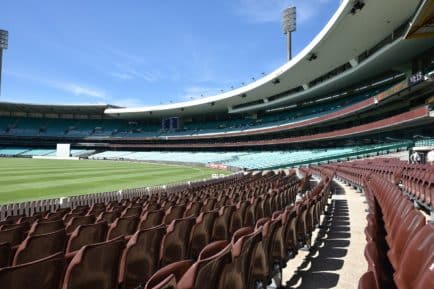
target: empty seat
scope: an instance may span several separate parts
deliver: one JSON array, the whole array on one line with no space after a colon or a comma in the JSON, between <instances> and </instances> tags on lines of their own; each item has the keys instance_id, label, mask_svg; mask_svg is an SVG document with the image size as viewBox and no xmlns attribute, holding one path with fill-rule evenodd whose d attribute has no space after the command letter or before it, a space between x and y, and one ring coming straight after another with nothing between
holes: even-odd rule
<instances>
[{"instance_id":1,"label":"empty seat","mask_svg":"<svg viewBox=\"0 0 434 289\"><path fill-rule=\"evenodd\" d=\"M88 214L91 214L98 215L105 211L106 209L106 205L103 203L97 203L93 205L92 206L89 210Z\"/></svg>"},{"instance_id":2,"label":"empty seat","mask_svg":"<svg viewBox=\"0 0 434 289\"><path fill-rule=\"evenodd\" d=\"M190 216L194 217L198 216L199 213L203 205L201 202L190 202L187 206L185 211L184 214L185 217L190 217Z\"/></svg>"},{"instance_id":3,"label":"empty seat","mask_svg":"<svg viewBox=\"0 0 434 289\"><path fill-rule=\"evenodd\" d=\"M63 220L57 220L53 221L49 220L39 220L34 223L33 224L29 232L29 234L44 234L53 232L65 228Z\"/></svg>"},{"instance_id":4,"label":"empty seat","mask_svg":"<svg viewBox=\"0 0 434 289\"><path fill-rule=\"evenodd\" d=\"M250 279L250 265L252 261L252 257L255 246L261 241L262 234L261 230L255 230L251 227L245 227L236 231L233 236L231 241L232 249L231 251L232 255L232 261L225 266L219 281L219 288L230 288L234 289L243 288L249 288L248 283Z\"/></svg>"},{"instance_id":5,"label":"empty seat","mask_svg":"<svg viewBox=\"0 0 434 289\"><path fill-rule=\"evenodd\" d=\"M201 213L196 219L196 224L194 224L191 232L190 251L190 256L195 259L196 259L201 251L206 245L210 243L212 234L213 225L215 220L218 215L218 211L208 211L210 212Z\"/></svg>"},{"instance_id":6,"label":"empty seat","mask_svg":"<svg viewBox=\"0 0 434 289\"><path fill-rule=\"evenodd\" d=\"M30 223L26 221L26 222L19 223L15 224L6 224L1 227L1 230L7 230L11 229L22 228L25 234L26 233L29 231L30 227Z\"/></svg>"},{"instance_id":7,"label":"empty seat","mask_svg":"<svg viewBox=\"0 0 434 289\"><path fill-rule=\"evenodd\" d=\"M163 210L154 210L152 211L146 211L142 217L140 221L139 229L146 229L154 227L161 224L165 215L165 211Z\"/></svg>"},{"instance_id":8,"label":"empty seat","mask_svg":"<svg viewBox=\"0 0 434 289\"><path fill-rule=\"evenodd\" d=\"M367 271L369 272L364 273L360 279L359 280L358 289L381 289L377 287L376 281L374 275L375 274L371 271Z\"/></svg>"},{"instance_id":9,"label":"empty seat","mask_svg":"<svg viewBox=\"0 0 434 289\"><path fill-rule=\"evenodd\" d=\"M117 287L118 266L124 243L123 238L119 238L110 241L88 245L81 248L71 261L66 271L62 289L112 289Z\"/></svg>"},{"instance_id":10,"label":"empty seat","mask_svg":"<svg viewBox=\"0 0 434 289\"><path fill-rule=\"evenodd\" d=\"M33 235L29 235L19 246L17 250L13 261L13 265L17 265L26 263L55 254L55 253L64 252L65 246L67 240L67 236L65 230L61 228L61 230L45 234Z\"/></svg>"},{"instance_id":11,"label":"empty seat","mask_svg":"<svg viewBox=\"0 0 434 289\"><path fill-rule=\"evenodd\" d=\"M203 204L202 208L201 206L201 211L204 212L210 211L214 209L216 207L214 207L217 201L215 198L208 198Z\"/></svg>"},{"instance_id":12,"label":"empty seat","mask_svg":"<svg viewBox=\"0 0 434 289\"><path fill-rule=\"evenodd\" d=\"M224 206L219 209L219 214L216 218L214 223L212 236L212 240L229 240L230 238L230 225L233 213L237 210L235 206Z\"/></svg>"},{"instance_id":13,"label":"empty seat","mask_svg":"<svg viewBox=\"0 0 434 289\"><path fill-rule=\"evenodd\" d=\"M11 246L15 246L21 243L24 239L26 235L25 233L25 229L22 227L16 227L18 228L14 228L6 230L1 230L0 233L0 243L2 243L7 242L11 244Z\"/></svg>"},{"instance_id":14,"label":"empty seat","mask_svg":"<svg viewBox=\"0 0 434 289\"><path fill-rule=\"evenodd\" d=\"M182 205L178 205L176 206L171 206L171 207L167 209L166 214L163 221L165 223L163 224L169 225L174 219L178 219L182 218L186 209L186 207Z\"/></svg>"},{"instance_id":15,"label":"empty seat","mask_svg":"<svg viewBox=\"0 0 434 289\"><path fill-rule=\"evenodd\" d=\"M434 265L430 265L432 266L430 268L425 268L427 269L423 272L421 274L416 281L416 283L414 289L419 289L434 288L434 268L432 267Z\"/></svg>"},{"instance_id":16,"label":"empty seat","mask_svg":"<svg viewBox=\"0 0 434 289\"><path fill-rule=\"evenodd\" d=\"M35 213L31 216L29 216L23 217L19 219L18 223L20 223L29 222L27 223L32 224L37 220L41 219L47 214L44 212L38 212L36 213Z\"/></svg>"},{"instance_id":17,"label":"empty seat","mask_svg":"<svg viewBox=\"0 0 434 289\"><path fill-rule=\"evenodd\" d=\"M174 262L160 269L150 278L145 287L145 289L177 289L177 283L182 277L189 268L193 265L194 261L192 260L184 260L182 261Z\"/></svg>"},{"instance_id":18,"label":"empty seat","mask_svg":"<svg viewBox=\"0 0 434 289\"><path fill-rule=\"evenodd\" d=\"M271 254L273 242L278 229L281 225L280 220L272 220L269 218L261 218L256 224L255 230L262 230L262 239L256 246L254 250L250 269L251 273L251 281L256 282L260 282L263 284L268 284L269 279L271 275L272 267L274 261Z\"/></svg>"},{"instance_id":19,"label":"empty seat","mask_svg":"<svg viewBox=\"0 0 434 289\"><path fill-rule=\"evenodd\" d=\"M292 207L285 210L281 216L282 226L281 237L285 242L285 248L284 246L285 255L282 256L283 263L280 264L283 265L292 257L296 255L299 247L297 237L298 237L297 226L299 217L296 207Z\"/></svg>"},{"instance_id":20,"label":"empty seat","mask_svg":"<svg viewBox=\"0 0 434 289\"><path fill-rule=\"evenodd\" d=\"M231 262L231 244L226 240L214 242L208 245L200 252L198 260L187 270L177 284L178 289L199 289L203 288L212 289L217 289L219 280L224 267Z\"/></svg>"},{"instance_id":21,"label":"empty seat","mask_svg":"<svg viewBox=\"0 0 434 289\"><path fill-rule=\"evenodd\" d=\"M110 225L107 235L107 239L110 240L116 238L120 236L124 236L125 237L133 234L136 230L139 222L139 218L135 216L131 216L129 217L122 217L118 218L115 222Z\"/></svg>"},{"instance_id":22,"label":"empty seat","mask_svg":"<svg viewBox=\"0 0 434 289\"><path fill-rule=\"evenodd\" d=\"M364 254L368 264L368 270L372 272L375 283L378 288L387 287L392 287L392 280L388 277L386 272L387 268L386 263L382 257L380 257L376 243L370 240L365 247Z\"/></svg>"},{"instance_id":23,"label":"empty seat","mask_svg":"<svg viewBox=\"0 0 434 289\"><path fill-rule=\"evenodd\" d=\"M116 211L108 211L104 212L98 216L97 221L98 222L104 221L108 223L109 224L113 223L116 219L120 217L121 213L122 212Z\"/></svg>"},{"instance_id":24,"label":"empty seat","mask_svg":"<svg viewBox=\"0 0 434 289\"><path fill-rule=\"evenodd\" d=\"M408 242L406 248L403 253L394 276L395 283L398 289L411 289L415 288L416 282L422 274L426 272L426 270L432 270L432 264L434 261L434 224L427 224L417 232Z\"/></svg>"},{"instance_id":25,"label":"empty seat","mask_svg":"<svg viewBox=\"0 0 434 289\"><path fill-rule=\"evenodd\" d=\"M107 236L108 226L106 222L98 222L100 223L80 225L74 230L69 238L66 249L66 252L72 252L78 250L83 246L95 243L99 243L105 241Z\"/></svg>"},{"instance_id":26,"label":"empty seat","mask_svg":"<svg viewBox=\"0 0 434 289\"><path fill-rule=\"evenodd\" d=\"M18 221L20 219L27 216L23 215L15 215L13 216L7 216L6 221L8 221L12 224L16 224Z\"/></svg>"},{"instance_id":27,"label":"empty seat","mask_svg":"<svg viewBox=\"0 0 434 289\"><path fill-rule=\"evenodd\" d=\"M82 217L86 215L85 213L69 213L67 214L63 217L63 222L64 220L65 224L68 224L69 223L71 219L78 217Z\"/></svg>"},{"instance_id":28,"label":"empty seat","mask_svg":"<svg viewBox=\"0 0 434 289\"><path fill-rule=\"evenodd\" d=\"M304 201L303 203L299 203L296 207L297 211L297 224L296 228L297 240L299 246L306 244L310 244L310 241L308 227L308 206Z\"/></svg>"},{"instance_id":29,"label":"empty seat","mask_svg":"<svg viewBox=\"0 0 434 289\"><path fill-rule=\"evenodd\" d=\"M142 207L140 206L134 206L136 207L132 207L126 208L122 214L123 218L124 217L136 216L137 217L141 215L142 211Z\"/></svg>"},{"instance_id":30,"label":"empty seat","mask_svg":"<svg viewBox=\"0 0 434 289\"><path fill-rule=\"evenodd\" d=\"M65 261L61 252L48 257L24 264L0 269L0 280L1 288L14 289L58 289L61 283L62 278L65 265Z\"/></svg>"},{"instance_id":31,"label":"empty seat","mask_svg":"<svg viewBox=\"0 0 434 289\"><path fill-rule=\"evenodd\" d=\"M401 226L396 231L395 238L389 241L390 250L387 252L390 262L395 269L396 270L398 266L402 253L408 240L422 228L426 222L424 216L420 213L414 210L412 210L401 223Z\"/></svg>"},{"instance_id":32,"label":"empty seat","mask_svg":"<svg viewBox=\"0 0 434 289\"><path fill-rule=\"evenodd\" d=\"M188 249L189 241L191 230L195 222L195 218L185 218L181 219L177 219L173 220L171 224L167 228L167 232L164 237L162 242L161 255L161 265L163 266L173 262L178 261L184 259L188 256Z\"/></svg>"},{"instance_id":33,"label":"empty seat","mask_svg":"<svg viewBox=\"0 0 434 289\"><path fill-rule=\"evenodd\" d=\"M79 214L83 215L87 213L89 210L90 209L88 205L80 205L82 206L78 206L71 211L72 214Z\"/></svg>"},{"instance_id":34,"label":"empty seat","mask_svg":"<svg viewBox=\"0 0 434 289\"><path fill-rule=\"evenodd\" d=\"M230 223L230 227L229 229L231 234L232 234L239 229L243 227L243 226L246 222L246 217L248 214L247 210L251 207L252 207L251 203L248 201L242 201L237 204L237 205L236 209L233 214ZM251 223L254 223L254 219L253 221L254 216L253 215L251 219L250 217Z\"/></svg>"},{"instance_id":35,"label":"empty seat","mask_svg":"<svg viewBox=\"0 0 434 289\"><path fill-rule=\"evenodd\" d=\"M95 215L88 215L86 216L77 216L70 219L68 223L67 221L66 229L67 233L71 233L80 225L91 224L95 223L96 218Z\"/></svg>"},{"instance_id":36,"label":"empty seat","mask_svg":"<svg viewBox=\"0 0 434 289\"><path fill-rule=\"evenodd\" d=\"M12 251L10 243L6 242L2 243L0 243L0 268L6 267L10 266L12 259Z\"/></svg>"},{"instance_id":37,"label":"empty seat","mask_svg":"<svg viewBox=\"0 0 434 289\"><path fill-rule=\"evenodd\" d=\"M69 212L66 210L60 210L62 211L52 212L48 213L46 217L46 220L49 221L63 220L64 216Z\"/></svg>"},{"instance_id":38,"label":"empty seat","mask_svg":"<svg viewBox=\"0 0 434 289\"><path fill-rule=\"evenodd\" d=\"M119 283L123 289L131 289L136 288L140 285L145 285L147 281L157 269L159 264L159 254L163 237L166 231L166 227L163 225L162 225L148 229L137 231L131 238L124 249L120 263L119 278Z\"/></svg>"}]
</instances>

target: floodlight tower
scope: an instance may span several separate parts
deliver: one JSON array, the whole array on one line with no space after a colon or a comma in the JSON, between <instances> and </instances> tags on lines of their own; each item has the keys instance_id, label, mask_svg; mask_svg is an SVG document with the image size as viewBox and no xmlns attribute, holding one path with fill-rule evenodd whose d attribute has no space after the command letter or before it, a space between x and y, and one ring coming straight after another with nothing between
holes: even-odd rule
<instances>
[{"instance_id":1,"label":"floodlight tower","mask_svg":"<svg viewBox=\"0 0 434 289\"><path fill-rule=\"evenodd\" d=\"M2 61L3 49L7 49L8 47L8 31L0 29L0 94L1 92L1 85L2 67Z\"/></svg>"},{"instance_id":2,"label":"floodlight tower","mask_svg":"<svg viewBox=\"0 0 434 289\"><path fill-rule=\"evenodd\" d=\"M296 6L292 6L287 8L283 11L283 33L288 36L287 37L288 47L287 46L288 52L288 61L292 59L292 55L291 34L296 30Z\"/></svg>"}]
</instances>

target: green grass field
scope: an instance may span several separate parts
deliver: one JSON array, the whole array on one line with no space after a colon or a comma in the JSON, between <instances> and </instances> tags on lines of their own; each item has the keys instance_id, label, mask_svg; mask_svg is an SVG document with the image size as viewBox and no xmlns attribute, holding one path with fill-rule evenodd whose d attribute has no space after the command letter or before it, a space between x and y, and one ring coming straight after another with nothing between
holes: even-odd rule
<instances>
[{"instance_id":1,"label":"green grass field","mask_svg":"<svg viewBox=\"0 0 434 289\"><path fill-rule=\"evenodd\" d=\"M0 203L7 203L58 197L118 190L128 188L133 188L174 183L185 181L208 178L215 173L228 173L228 172L199 167L176 165L155 164L134 162L79 160L81 161L7 158L0 158Z\"/></svg>"}]
</instances>

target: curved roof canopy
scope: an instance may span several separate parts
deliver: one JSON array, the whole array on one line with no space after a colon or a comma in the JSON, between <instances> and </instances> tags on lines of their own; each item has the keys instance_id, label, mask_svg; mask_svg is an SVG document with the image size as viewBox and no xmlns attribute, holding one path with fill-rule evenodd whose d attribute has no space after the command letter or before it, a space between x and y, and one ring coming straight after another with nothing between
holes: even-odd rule
<instances>
[{"instance_id":1,"label":"curved roof canopy","mask_svg":"<svg viewBox=\"0 0 434 289\"><path fill-rule=\"evenodd\" d=\"M291 60L268 75L243 87L217 95L195 100L170 104L133 108L108 108L105 113L118 117L138 117L177 116L201 114L205 111L209 113L236 113L262 110L279 106L292 104L298 101L321 97L347 87L387 72L392 68L405 62L433 45L432 39L406 40L402 37L394 37L397 30L404 31L419 6L420 1L396 0L364 0L366 6L352 14L354 0L343 0L338 9L323 29L304 50Z\"/></svg>"}]
</instances>

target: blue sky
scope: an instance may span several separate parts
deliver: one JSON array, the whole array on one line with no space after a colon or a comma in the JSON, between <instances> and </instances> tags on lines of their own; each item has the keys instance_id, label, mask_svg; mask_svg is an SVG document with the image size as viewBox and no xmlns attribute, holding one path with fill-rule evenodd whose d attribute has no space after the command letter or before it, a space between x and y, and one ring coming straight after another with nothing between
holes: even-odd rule
<instances>
[{"instance_id":1,"label":"blue sky","mask_svg":"<svg viewBox=\"0 0 434 289\"><path fill-rule=\"evenodd\" d=\"M4 51L2 90L0 101L27 102L35 103L92 104L108 103L124 106L139 106L173 102L217 94L222 89L226 91L260 77L262 73L269 73L286 62L285 40L281 26L281 14L283 9L291 4L297 7L297 31L293 34L294 54L305 47L323 27L338 7L340 0L226 0L214 1L192 0L179 1L157 0L129 0L125 1L79 0L2 0L1 8L0 27L9 31L9 49Z\"/></svg>"}]
</instances>

